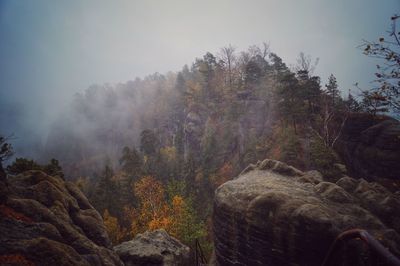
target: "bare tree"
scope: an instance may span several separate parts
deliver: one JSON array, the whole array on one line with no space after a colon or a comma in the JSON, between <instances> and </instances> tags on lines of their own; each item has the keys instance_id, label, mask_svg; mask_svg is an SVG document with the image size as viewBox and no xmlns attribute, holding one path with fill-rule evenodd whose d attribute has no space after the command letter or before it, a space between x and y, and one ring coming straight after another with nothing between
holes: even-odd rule
<instances>
[{"instance_id":1,"label":"bare tree","mask_svg":"<svg viewBox=\"0 0 400 266\"><path fill-rule=\"evenodd\" d=\"M220 59L222 60L227 67L228 75L229 88L232 89L232 85L233 75L232 70L235 59L235 47L233 47L230 43L229 46L221 48L221 50L219 54Z\"/></svg>"},{"instance_id":2,"label":"bare tree","mask_svg":"<svg viewBox=\"0 0 400 266\"><path fill-rule=\"evenodd\" d=\"M262 47L256 46L258 45L253 45L249 47L248 51L251 57L253 57L253 58L258 56L264 59L268 56L270 49L269 50L270 45L268 43L264 42L263 41Z\"/></svg>"},{"instance_id":3,"label":"bare tree","mask_svg":"<svg viewBox=\"0 0 400 266\"><path fill-rule=\"evenodd\" d=\"M241 81L244 81L246 77L246 67L249 63L250 61L255 60L255 62L257 58L267 61L266 59L270 53L269 44L265 42L263 42L262 46L253 45L249 47L247 51L243 51L241 52L239 57L236 58L236 65L238 73L238 76Z\"/></svg>"},{"instance_id":4,"label":"bare tree","mask_svg":"<svg viewBox=\"0 0 400 266\"><path fill-rule=\"evenodd\" d=\"M387 33L389 34L389 38L380 37L377 42L364 41L362 45L358 48L362 48L365 55L383 60L383 63L377 65L377 71L375 74L376 79L374 81L378 86L368 91L363 91L363 95L367 102L382 104L381 103L386 102L395 112L400 112L400 33L396 28L396 22L400 19L400 15L395 15L391 17L392 24L391 28Z\"/></svg>"},{"instance_id":5,"label":"bare tree","mask_svg":"<svg viewBox=\"0 0 400 266\"><path fill-rule=\"evenodd\" d=\"M305 55L304 52L300 52L298 57L296 60L296 64L294 68L294 70L296 73L301 72L307 73L308 76L311 76L315 70L319 62L319 58L316 58L313 63L310 55Z\"/></svg>"},{"instance_id":6,"label":"bare tree","mask_svg":"<svg viewBox=\"0 0 400 266\"><path fill-rule=\"evenodd\" d=\"M317 136L321 139L326 147L332 148L340 137L342 133L345 124L348 119L350 112L349 108L345 106L343 107L344 109L339 111L332 107L331 103L331 99L326 94L321 97L321 110L316 128L311 127L311 129L314 133Z\"/></svg>"}]
</instances>

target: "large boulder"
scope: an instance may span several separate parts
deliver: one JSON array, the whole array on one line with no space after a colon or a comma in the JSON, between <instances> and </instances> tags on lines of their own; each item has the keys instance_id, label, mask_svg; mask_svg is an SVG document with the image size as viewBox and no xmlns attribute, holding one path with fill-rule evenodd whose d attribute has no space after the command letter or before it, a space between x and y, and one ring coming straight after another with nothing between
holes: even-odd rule
<instances>
[{"instance_id":1,"label":"large boulder","mask_svg":"<svg viewBox=\"0 0 400 266\"><path fill-rule=\"evenodd\" d=\"M400 179L400 122L394 119L384 116L374 116L363 113L361 114L351 114L344 125L340 137L335 145L335 149L344 161L353 176L365 178L381 178Z\"/></svg>"},{"instance_id":2,"label":"large boulder","mask_svg":"<svg viewBox=\"0 0 400 266\"><path fill-rule=\"evenodd\" d=\"M111 248L111 243L106 232L102 218L78 188L72 182L66 182L58 177L50 176L40 171L29 171L22 174L8 178L6 186L7 196L0 205L0 265L115 265L123 265L120 259Z\"/></svg>"},{"instance_id":3,"label":"large boulder","mask_svg":"<svg viewBox=\"0 0 400 266\"><path fill-rule=\"evenodd\" d=\"M161 229L152 232L148 231L142 234L138 234L133 240L121 243L120 245L114 247L114 249L123 261L126 266L146 266L150 265L157 266L157 265L164 266L170 266L191 265L189 258L190 249L181 243L176 239L168 235L166 231Z\"/></svg>"},{"instance_id":4,"label":"large boulder","mask_svg":"<svg viewBox=\"0 0 400 266\"><path fill-rule=\"evenodd\" d=\"M216 261L216 265L321 265L323 259L336 236L343 231L354 228L361 228L365 229L378 239L395 254L399 255L400 235L400 200L398 196L388 191L383 187L375 183L370 183L362 179L358 180L345 176L340 179L335 183L325 182L317 171L304 172L278 161L267 159L255 165L249 165L236 179L226 182L217 189L214 202L213 224Z\"/></svg>"}]
</instances>

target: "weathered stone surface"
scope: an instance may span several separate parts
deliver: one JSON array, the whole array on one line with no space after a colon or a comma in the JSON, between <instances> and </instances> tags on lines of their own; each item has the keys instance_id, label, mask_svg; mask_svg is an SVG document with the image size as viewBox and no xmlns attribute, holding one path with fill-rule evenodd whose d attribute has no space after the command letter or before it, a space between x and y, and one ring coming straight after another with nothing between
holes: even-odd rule
<instances>
[{"instance_id":1,"label":"weathered stone surface","mask_svg":"<svg viewBox=\"0 0 400 266\"><path fill-rule=\"evenodd\" d=\"M121 257L126 266L136 266L159 265L168 266L191 265L189 259L189 248L181 243L176 239L168 235L166 231L162 229L151 232L148 231L142 234L137 235L133 240L122 243L119 245L114 247L115 252Z\"/></svg>"},{"instance_id":2,"label":"weathered stone surface","mask_svg":"<svg viewBox=\"0 0 400 266\"><path fill-rule=\"evenodd\" d=\"M7 185L7 197L0 206L0 264L14 257L19 258L35 265L123 265L118 256L111 249L111 244L106 232L101 216L90 204L86 198L73 183L66 182L60 178L47 175L40 171L29 171L17 176L8 178Z\"/></svg>"},{"instance_id":3,"label":"weathered stone surface","mask_svg":"<svg viewBox=\"0 0 400 266\"><path fill-rule=\"evenodd\" d=\"M400 205L399 198L378 184L354 179L347 176L343 177L335 183L324 182L320 174L315 171L303 172L283 163L268 159L249 168L235 179L227 182L218 188L215 195L213 221L216 265L321 265L322 261L335 237L344 230L355 228L362 228L367 230L377 238L394 253L399 255L400 238L399 233Z\"/></svg>"},{"instance_id":4,"label":"weathered stone surface","mask_svg":"<svg viewBox=\"0 0 400 266\"><path fill-rule=\"evenodd\" d=\"M341 173L345 175L346 173L347 175L347 168L344 164L336 163L334 165Z\"/></svg>"},{"instance_id":5,"label":"weathered stone surface","mask_svg":"<svg viewBox=\"0 0 400 266\"><path fill-rule=\"evenodd\" d=\"M391 118L383 116L379 117L374 117L367 114L352 114L345 123L340 137L336 143L335 148L348 167L349 173L353 176L365 178L383 178L400 179L400 122Z\"/></svg>"}]
</instances>

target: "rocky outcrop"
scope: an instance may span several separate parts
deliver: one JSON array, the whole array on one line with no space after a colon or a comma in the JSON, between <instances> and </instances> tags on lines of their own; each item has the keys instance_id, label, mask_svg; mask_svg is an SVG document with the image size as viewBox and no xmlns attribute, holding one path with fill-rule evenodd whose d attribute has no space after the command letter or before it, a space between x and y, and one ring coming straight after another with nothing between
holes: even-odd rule
<instances>
[{"instance_id":1,"label":"rocky outcrop","mask_svg":"<svg viewBox=\"0 0 400 266\"><path fill-rule=\"evenodd\" d=\"M335 149L344 161L353 176L368 178L383 178L400 179L400 122L391 118L383 116L375 117L371 115L363 113L364 114L351 114L344 125L340 138L336 141Z\"/></svg>"},{"instance_id":2,"label":"rocky outcrop","mask_svg":"<svg viewBox=\"0 0 400 266\"><path fill-rule=\"evenodd\" d=\"M242 111L238 115L238 135L239 153L242 154L246 152L246 147L249 141L260 138L264 134L268 134L272 127L271 128L272 116L273 118L271 107L265 100L247 99L238 101L238 105L241 106Z\"/></svg>"},{"instance_id":3,"label":"rocky outcrop","mask_svg":"<svg viewBox=\"0 0 400 266\"><path fill-rule=\"evenodd\" d=\"M207 120L207 112L202 106L196 105L189 110L188 111L184 123L184 157L187 159L190 153L195 158L199 157L199 153L201 150L201 138L204 132L206 120Z\"/></svg>"},{"instance_id":4,"label":"rocky outcrop","mask_svg":"<svg viewBox=\"0 0 400 266\"><path fill-rule=\"evenodd\" d=\"M268 159L255 165L249 165L236 179L226 182L217 189L214 202L213 224L216 261L216 265L321 265L322 261L335 237L344 230L355 228L364 228L378 239L396 255L400 255L400 200L398 196L389 192L383 187L375 183L370 183L362 179L357 180L346 176L333 183L323 181L321 174L316 171L304 172L280 162Z\"/></svg>"},{"instance_id":5,"label":"rocky outcrop","mask_svg":"<svg viewBox=\"0 0 400 266\"><path fill-rule=\"evenodd\" d=\"M138 234L133 240L125 242L113 248L127 266L136 266L159 265L168 266L191 265L189 259L189 248L181 243L176 239L168 235L166 231L162 229L151 232L148 231L142 234Z\"/></svg>"},{"instance_id":6,"label":"rocky outcrop","mask_svg":"<svg viewBox=\"0 0 400 266\"><path fill-rule=\"evenodd\" d=\"M83 194L73 183L67 182L58 177L52 177L40 171L30 171L13 177L9 177L7 183L2 186L7 193L6 198L0 203L0 265L113 265L123 265L119 258L111 249L111 243L106 232L101 216L91 205Z\"/></svg>"}]
</instances>

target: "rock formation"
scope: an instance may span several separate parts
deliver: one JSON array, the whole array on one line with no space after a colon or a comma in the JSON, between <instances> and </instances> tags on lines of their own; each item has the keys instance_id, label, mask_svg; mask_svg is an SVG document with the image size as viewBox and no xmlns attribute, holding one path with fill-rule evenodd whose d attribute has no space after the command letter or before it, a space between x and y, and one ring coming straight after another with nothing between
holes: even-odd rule
<instances>
[{"instance_id":1,"label":"rock formation","mask_svg":"<svg viewBox=\"0 0 400 266\"><path fill-rule=\"evenodd\" d=\"M383 116L378 117L374 117L368 114L363 113L361 114L351 114L344 126L340 137L334 147L344 161L349 169L351 174L358 177L369 178L373 177L382 178L400 179L400 122L391 118Z\"/></svg>"},{"instance_id":2,"label":"rock formation","mask_svg":"<svg viewBox=\"0 0 400 266\"><path fill-rule=\"evenodd\" d=\"M320 265L335 237L344 230L355 228L365 229L378 239L396 255L400 255L400 200L398 196L389 192L383 187L375 183L370 183L362 179L357 180L344 175L336 183L324 182L320 173L316 171L303 172L293 167L277 161L267 159L255 165L250 165L236 179L226 182L217 189L214 202L213 224L216 261L216 265Z\"/></svg>"},{"instance_id":3,"label":"rock formation","mask_svg":"<svg viewBox=\"0 0 400 266\"><path fill-rule=\"evenodd\" d=\"M111 243L106 232L101 216L91 205L78 188L72 182L66 182L60 178L47 175L40 171L29 171L17 176L9 177L7 183L3 183L0 192L6 195L0 203L0 265L7 265L123 265L120 259L111 249Z\"/></svg>"},{"instance_id":4,"label":"rock formation","mask_svg":"<svg viewBox=\"0 0 400 266\"><path fill-rule=\"evenodd\" d=\"M189 248L181 243L176 239L168 235L165 230L160 229L152 232L147 232L137 235L133 240L125 242L113 248L127 266L144 266L151 265L170 266L191 265L189 259Z\"/></svg>"}]
</instances>

